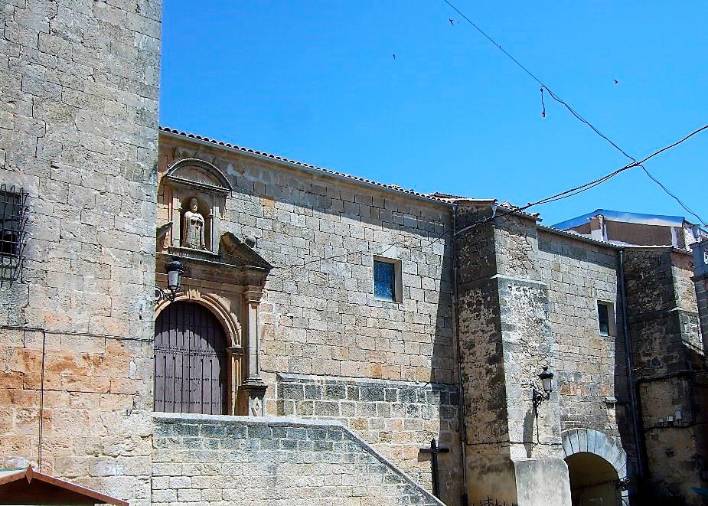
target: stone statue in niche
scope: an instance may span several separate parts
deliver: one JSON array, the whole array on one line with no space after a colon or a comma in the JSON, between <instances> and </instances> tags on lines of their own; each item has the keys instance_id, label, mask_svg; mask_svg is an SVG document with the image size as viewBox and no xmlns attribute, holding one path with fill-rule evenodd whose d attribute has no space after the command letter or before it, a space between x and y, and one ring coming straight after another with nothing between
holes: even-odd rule
<instances>
[{"instance_id":1,"label":"stone statue in niche","mask_svg":"<svg viewBox=\"0 0 708 506\"><path fill-rule=\"evenodd\" d=\"M205 222L204 218L198 211L198 199L193 197L190 201L189 208L184 214L184 241L182 246L194 249L198 249L202 250L206 249L205 242L205 233L204 235Z\"/></svg>"}]
</instances>

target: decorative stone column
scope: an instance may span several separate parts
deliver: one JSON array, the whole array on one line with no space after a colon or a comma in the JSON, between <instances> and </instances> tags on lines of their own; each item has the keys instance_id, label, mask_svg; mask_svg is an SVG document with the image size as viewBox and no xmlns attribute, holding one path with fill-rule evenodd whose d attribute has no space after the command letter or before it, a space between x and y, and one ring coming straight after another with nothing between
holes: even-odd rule
<instances>
[{"instance_id":1,"label":"decorative stone column","mask_svg":"<svg viewBox=\"0 0 708 506\"><path fill-rule=\"evenodd\" d=\"M241 388L240 402L247 407L248 416L264 416L264 397L267 386L260 376L260 346L258 330L258 311L263 289L259 287L249 286L244 293L244 302L247 331L247 373L245 381Z\"/></svg>"},{"instance_id":2,"label":"decorative stone column","mask_svg":"<svg viewBox=\"0 0 708 506\"><path fill-rule=\"evenodd\" d=\"M171 247L180 247L182 239L182 205L178 195L173 193L171 215L172 228Z\"/></svg>"}]
</instances>

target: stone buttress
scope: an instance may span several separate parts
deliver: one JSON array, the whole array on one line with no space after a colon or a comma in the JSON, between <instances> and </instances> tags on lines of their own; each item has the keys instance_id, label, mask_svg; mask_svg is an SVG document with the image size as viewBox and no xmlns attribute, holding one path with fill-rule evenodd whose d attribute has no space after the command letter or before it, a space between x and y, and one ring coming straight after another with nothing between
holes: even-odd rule
<instances>
[{"instance_id":1,"label":"stone buttress","mask_svg":"<svg viewBox=\"0 0 708 506\"><path fill-rule=\"evenodd\" d=\"M554 371L555 352L548 320L548 289L540 279L537 265L538 247L535 221L530 217L514 215L498 217L494 223L475 224L492 215L492 208L479 210L460 208L456 221L456 239L457 315L459 327L466 441L467 493L473 502L489 497L525 506L538 504L563 506L571 504L567 465L563 461L558 393L554 392L534 410L532 388L542 389L537 377L545 365Z\"/></svg>"}]
</instances>

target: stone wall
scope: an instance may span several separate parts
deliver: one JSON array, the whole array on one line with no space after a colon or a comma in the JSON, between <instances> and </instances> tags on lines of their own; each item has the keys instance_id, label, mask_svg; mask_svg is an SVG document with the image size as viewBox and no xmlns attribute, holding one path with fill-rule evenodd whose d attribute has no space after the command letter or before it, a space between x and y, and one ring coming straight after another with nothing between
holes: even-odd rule
<instances>
[{"instance_id":1,"label":"stone wall","mask_svg":"<svg viewBox=\"0 0 708 506\"><path fill-rule=\"evenodd\" d=\"M221 505L235 504L310 505L353 505L442 504L389 463L350 431L335 422L294 420L286 418L254 418L199 415L155 415L155 435L153 441L153 466L152 495L154 505L200 504Z\"/></svg>"},{"instance_id":2,"label":"stone wall","mask_svg":"<svg viewBox=\"0 0 708 506\"><path fill-rule=\"evenodd\" d=\"M502 215L493 224L474 225L489 217L491 210L464 210L457 218L457 230L458 328L461 353L462 383L464 396L468 483L467 488L471 501L478 501L487 497L525 505L568 505L570 498L567 466L562 462L559 399L557 390L536 409L533 404L533 386L540 389L537 376L544 366L556 370L556 344L550 329L548 288L541 278L536 224L531 217ZM544 469L553 474L554 491L544 487Z\"/></svg>"},{"instance_id":3,"label":"stone wall","mask_svg":"<svg viewBox=\"0 0 708 506\"><path fill-rule=\"evenodd\" d=\"M338 421L355 432L384 456L394 462L418 483L432 491L432 481L430 456L420 452L421 448L429 447L431 439L435 438L440 446L448 448L450 452L439 455L439 479L441 496L446 504L457 504L462 492L458 408L458 389L453 385L314 376L306 375L279 374L277 386L278 415L293 416L300 418L328 419Z\"/></svg>"},{"instance_id":4,"label":"stone wall","mask_svg":"<svg viewBox=\"0 0 708 506\"><path fill-rule=\"evenodd\" d=\"M152 301L154 262L155 168L157 153L157 111L161 6L159 0L106 1L80 0L69 2L13 0L2 2L0 13L0 185L23 187L28 194L28 219L24 266L19 280L0 286L0 450L4 467L40 462L42 471L67 477L140 505L149 501L150 448Z\"/></svg>"},{"instance_id":5,"label":"stone wall","mask_svg":"<svg viewBox=\"0 0 708 506\"><path fill-rule=\"evenodd\" d=\"M647 481L648 493L654 496L682 496L688 504L701 504L699 497L693 493L693 487L706 487L706 463L708 459L708 445L706 439L706 375L705 360L695 312L695 293L689 290L690 274L688 255L664 248L632 249L626 252L625 270L627 287L629 332L632 337L634 361L636 368L648 471Z\"/></svg>"},{"instance_id":6,"label":"stone wall","mask_svg":"<svg viewBox=\"0 0 708 506\"><path fill-rule=\"evenodd\" d=\"M597 430L609 436L618 437L624 431L624 446L632 447L631 421L628 409L629 395L627 388L621 301L618 294L618 255L615 249L573 239L544 231L539 237L539 254L542 275L549 287L550 308L549 315L551 327L557 346L557 380L560 391L561 423L563 431L582 428ZM612 305L610 335L604 336L600 334L597 301L608 302ZM618 423L623 425L622 432Z\"/></svg>"},{"instance_id":7,"label":"stone wall","mask_svg":"<svg viewBox=\"0 0 708 506\"><path fill-rule=\"evenodd\" d=\"M268 386L265 405L267 414L290 414L295 407L276 395L277 373L320 376L329 381L340 377L344 386L357 378L421 384L456 385L456 348L453 340L450 211L445 203L424 197L358 184L283 162L241 150L192 140L165 131L161 132L159 172L162 176L175 161L193 157L214 164L225 174L233 188L220 221L221 232L255 240L254 250L272 265L259 307L260 359L261 375ZM411 411L426 409L431 419L413 421L413 417L383 416L363 425L360 421L346 420L350 427L371 442L380 437L378 425L408 424L401 440L379 441L382 452L430 486L429 461L418 462L418 449L427 445L434 436L456 447L453 422L432 395L410 406ZM373 263L375 255L400 261L402 291L399 303L375 299L373 291ZM160 185L158 192L158 225L167 219L168 197ZM358 410L387 409L359 402ZM451 486L460 487L454 471L449 471ZM325 410L335 406L324 402L316 405ZM343 420L349 416L340 411L337 417ZM392 383L390 388L398 390L400 385ZM440 460L458 458L452 454ZM314 415L329 416L326 411Z\"/></svg>"},{"instance_id":8,"label":"stone wall","mask_svg":"<svg viewBox=\"0 0 708 506\"><path fill-rule=\"evenodd\" d=\"M708 277L696 280L695 284L697 297L697 303L700 309L699 319L701 328L701 333L703 337L703 347L705 351L708 340Z\"/></svg>"},{"instance_id":9,"label":"stone wall","mask_svg":"<svg viewBox=\"0 0 708 506\"><path fill-rule=\"evenodd\" d=\"M705 352L700 325L700 317L698 311L697 292L693 277L693 259L691 255L681 251L676 251L671 254L672 272L676 302L679 313L682 339L686 347L691 349L694 355L704 357Z\"/></svg>"},{"instance_id":10,"label":"stone wall","mask_svg":"<svg viewBox=\"0 0 708 506\"><path fill-rule=\"evenodd\" d=\"M708 344L708 239L693 245L693 270L697 305L700 321L704 352Z\"/></svg>"},{"instance_id":11,"label":"stone wall","mask_svg":"<svg viewBox=\"0 0 708 506\"><path fill-rule=\"evenodd\" d=\"M695 290L691 281L692 269L690 258L686 253L673 252L669 249L638 249L627 251L625 265L630 330L633 340L639 377L652 377L687 369L703 353L698 322Z\"/></svg>"},{"instance_id":12,"label":"stone wall","mask_svg":"<svg viewBox=\"0 0 708 506\"><path fill-rule=\"evenodd\" d=\"M222 230L240 238L254 237L256 251L275 267L269 275L261 308L262 368L272 385L277 372L449 383L456 383L454 347L452 342L449 209L441 202L407 196L347 183L326 176L309 174L283 163L252 156L244 152L200 144L162 132L160 146L160 173L180 158L194 157L213 163L226 174L234 189L232 196L227 199L225 217L221 221ZM403 300L399 303L377 300L373 294L373 255L401 260ZM271 392L267 408L271 414L277 410Z\"/></svg>"}]
</instances>

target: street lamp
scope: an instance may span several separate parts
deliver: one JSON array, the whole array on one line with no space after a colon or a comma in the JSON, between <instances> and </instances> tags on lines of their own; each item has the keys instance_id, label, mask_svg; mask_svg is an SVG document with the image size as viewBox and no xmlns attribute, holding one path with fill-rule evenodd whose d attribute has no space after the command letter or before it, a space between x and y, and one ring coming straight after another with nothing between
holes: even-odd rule
<instances>
[{"instance_id":1,"label":"street lamp","mask_svg":"<svg viewBox=\"0 0 708 506\"><path fill-rule=\"evenodd\" d=\"M542 391L538 391L534 383L532 393L534 412L537 413L538 408L542 402L549 399L553 389L553 380L554 376L553 372L548 371L548 366L544 366L542 372L537 376L541 381Z\"/></svg>"},{"instance_id":2,"label":"street lamp","mask_svg":"<svg viewBox=\"0 0 708 506\"><path fill-rule=\"evenodd\" d=\"M166 263L165 268L167 275L167 288L166 290L158 286L155 287L155 302L156 304L163 300L169 300L171 303L175 299L177 294L181 289L181 276L183 272L183 268L181 263L178 258L173 257L172 260Z\"/></svg>"}]
</instances>

